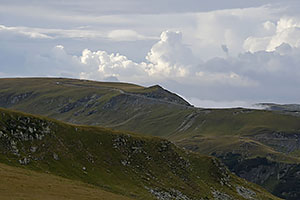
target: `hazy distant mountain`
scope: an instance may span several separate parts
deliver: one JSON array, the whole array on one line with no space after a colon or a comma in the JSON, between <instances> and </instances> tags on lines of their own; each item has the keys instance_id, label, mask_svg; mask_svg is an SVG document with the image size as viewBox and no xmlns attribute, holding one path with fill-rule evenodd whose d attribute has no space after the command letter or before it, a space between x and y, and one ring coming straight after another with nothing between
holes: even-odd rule
<instances>
[{"instance_id":1,"label":"hazy distant mountain","mask_svg":"<svg viewBox=\"0 0 300 200\"><path fill-rule=\"evenodd\" d=\"M300 104L282 104L266 103L261 103L256 105L263 108L267 110L278 111L288 114L294 115L296 116L300 116Z\"/></svg>"}]
</instances>

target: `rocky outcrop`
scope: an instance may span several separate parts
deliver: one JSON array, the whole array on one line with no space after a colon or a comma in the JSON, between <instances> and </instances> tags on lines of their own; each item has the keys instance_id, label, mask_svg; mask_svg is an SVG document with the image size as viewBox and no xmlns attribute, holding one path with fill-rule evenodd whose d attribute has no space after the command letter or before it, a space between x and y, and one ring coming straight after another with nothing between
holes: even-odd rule
<instances>
[{"instance_id":1,"label":"rocky outcrop","mask_svg":"<svg viewBox=\"0 0 300 200\"><path fill-rule=\"evenodd\" d=\"M213 194L214 200L234 200L232 197L225 193L223 193L219 191L212 188L212 192L211 193Z\"/></svg>"},{"instance_id":2,"label":"rocky outcrop","mask_svg":"<svg viewBox=\"0 0 300 200\"><path fill-rule=\"evenodd\" d=\"M62 106L58 111L61 113L65 113L70 111L76 108L78 108L80 107L84 109L82 111L78 111L74 114L77 115L85 111L84 110L85 109L98 106L99 104L97 100L102 97L100 96L102 95L97 95L95 94L91 96L86 96L77 100L73 102L70 102Z\"/></svg>"},{"instance_id":3,"label":"rocky outcrop","mask_svg":"<svg viewBox=\"0 0 300 200\"><path fill-rule=\"evenodd\" d=\"M229 169L237 175L249 181L263 186L267 186L271 182L273 187L269 188L272 193L282 198L290 200L297 200L300 195L300 190L299 192L300 184L300 164L293 164L283 163L271 161L265 158L261 158L245 159L239 154L228 153L224 155L219 157L225 164ZM241 188L236 190L240 192L247 191ZM247 192L244 194L251 194L251 192Z\"/></svg>"},{"instance_id":4,"label":"rocky outcrop","mask_svg":"<svg viewBox=\"0 0 300 200\"><path fill-rule=\"evenodd\" d=\"M218 159L193 153L180 148L168 140L152 137L148 137L125 132L119 132L99 127L75 126L44 118L3 110L0 114L0 161L12 165L16 165L78 180L124 194L133 197L151 199L169 199L188 200L211 199L242 199L254 197L253 190L260 191L258 195L274 198L259 188L251 185L231 175L229 171Z\"/></svg>"},{"instance_id":5,"label":"rocky outcrop","mask_svg":"<svg viewBox=\"0 0 300 200\"><path fill-rule=\"evenodd\" d=\"M0 106L4 107L11 106L18 104L18 103L26 100L34 96L34 92L32 91L27 91L29 92L21 93L0 93Z\"/></svg>"},{"instance_id":6,"label":"rocky outcrop","mask_svg":"<svg viewBox=\"0 0 300 200\"><path fill-rule=\"evenodd\" d=\"M288 133L284 132L279 132L273 131L275 132L268 132L251 136L251 138L264 144L271 147L277 151L288 154L289 153L299 150L300 150L300 132L292 132Z\"/></svg>"},{"instance_id":7,"label":"rocky outcrop","mask_svg":"<svg viewBox=\"0 0 300 200\"><path fill-rule=\"evenodd\" d=\"M253 200L258 198L256 198L256 193L253 191L249 189L242 186L236 186L236 189L239 195L241 195L243 198L251 200L252 198Z\"/></svg>"},{"instance_id":8,"label":"rocky outcrop","mask_svg":"<svg viewBox=\"0 0 300 200\"><path fill-rule=\"evenodd\" d=\"M155 189L153 189L146 187L147 190L156 197L157 200L175 200L173 199L180 200L194 200L183 194L179 191L172 188L170 190L166 191L161 190L157 188ZM199 199L201 200L203 198Z\"/></svg>"},{"instance_id":9,"label":"rocky outcrop","mask_svg":"<svg viewBox=\"0 0 300 200\"><path fill-rule=\"evenodd\" d=\"M1 117L0 132L0 152L7 154L11 153L19 158L19 163L23 165L29 164L31 160L39 159L31 155L38 151L37 144L41 142L43 139L51 134L51 129L52 123L45 120L38 119L31 117L20 116L16 117L3 113L1 113Z\"/></svg>"}]
</instances>

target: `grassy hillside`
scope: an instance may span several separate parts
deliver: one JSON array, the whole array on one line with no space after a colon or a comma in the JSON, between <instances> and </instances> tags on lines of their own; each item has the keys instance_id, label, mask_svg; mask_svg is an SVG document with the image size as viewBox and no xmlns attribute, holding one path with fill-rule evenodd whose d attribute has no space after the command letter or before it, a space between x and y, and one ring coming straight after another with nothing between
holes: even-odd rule
<instances>
[{"instance_id":1,"label":"grassy hillside","mask_svg":"<svg viewBox=\"0 0 300 200\"><path fill-rule=\"evenodd\" d=\"M260 151L248 149L248 157L263 156L271 154L270 158L280 161L293 162L298 160L297 153L300 149L300 145L294 143L290 149L290 144L294 138L289 137L300 133L300 118L270 111L243 109L208 109L194 108L181 98L157 86L147 88L131 84L96 82L83 80L50 78L27 78L25 79L0 79L0 106L30 113L42 115L77 124L98 125L120 130L133 131L148 135L161 136L169 139L185 147L198 145L205 153L215 151L202 142L216 146L223 141L228 141L223 146L233 146L237 147L244 144L259 146ZM270 143L276 133L282 134L286 144L281 144L276 146L276 142ZM233 139L225 139L231 137Z\"/></svg>"},{"instance_id":2,"label":"grassy hillside","mask_svg":"<svg viewBox=\"0 0 300 200\"><path fill-rule=\"evenodd\" d=\"M193 151L216 156L222 159L227 165L232 159L236 159L236 165L242 165L258 158L265 158L272 163L274 173L263 175L258 178L245 176L245 171L235 171L238 175L256 183L264 186L274 193L276 188L291 174L295 173L300 160L300 118L280 111L256 110L240 108L230 109L208 109L196 108L190 105L184 100L175 94L169 92L158 86L147 88L131 84L121 83L109 83L70 79L46 78L28 78L24 79L0 79L0 106L30 113L42 115L72 123L102 126L114 129L137 132L144 135L159 136L170 140L180 146ZM280 193L279 196L291 199L300 198L299 188L288 182L293 191ZM259 162L258 165L253 165L253 177L257 170L263 170ZM275 177L280 177L275 186L267 186ZM231 157L231 153L238 156Z\"/></svg>"},{"instance_id":3,"label":"grassy hillside","mask_svg":"<svg viewBox=\"0 0 300 200\"><path fill-rule=\"evenodd\" d=\"M90 191L101 192L98 188L108 191L107 195L118 194L134 199L203 199L277 199L256 185L248 183L232 174L215 158L185 151L166 140L154 137L142 136L127 132L119 132L99 127L81 126L76 126L42 117L38 117L8 110L0 109L0 162L8 165L36 171L40 173L47 173L71 179L63 188L72 190L72 184L76 185L79 181L96 186L97 188L92 187ZM37 187L44 191L42 185L35 186L40 177L48 178L55 182L55 178L41 174L32 179L24 174L29 182L25 188L30 186ZM24 183L16 181L16 188L22 188ZM13 176L19 179L17 170ZM0 191L5 190L7 195L7 188L3 186ZM59 197L63 192L56 193ZM88 187L83 183L81 187Z\"/></svg>"},{"instance_id":4,"label":"grassy hillside","mask_svg":"<svg viewBox=\"0 0 300 200\"><path fill-rule=\"evenodd\" d=\"M130 200L130 198L108 192L101 189L92 185L86 184L81 182L63 178L49 174L44 173L40 173L30 170L13 167L0 163L0 174L1 178L0 187L0 196L1 200L11 200L15 199L30 200L34 199L53 200L53 199L60 200L106 200L111 199L126 200Z\"/></svg>"}]
</instances>

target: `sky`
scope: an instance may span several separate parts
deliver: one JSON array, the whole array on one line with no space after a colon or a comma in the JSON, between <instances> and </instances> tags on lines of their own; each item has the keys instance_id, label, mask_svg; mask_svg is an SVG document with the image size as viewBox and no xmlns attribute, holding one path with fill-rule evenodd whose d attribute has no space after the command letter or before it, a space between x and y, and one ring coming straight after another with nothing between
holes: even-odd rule
<instances>
[{"instance_id":1,"label":"sky","mask_svg":"<svg viewBox=\"0 0 300 200\"><path fill-rule=\"evenodd\" d=\"M256 103L266 102L281 103L300 103L300 0L294 0L172 0L54 0L48 1L32 0L0 0L0 77L63 77L87 79L101 81L112 81L129 82L145 86L158 85L178 94L194 105L200 107L251 107Z\"/></svg>"}]
</instances>

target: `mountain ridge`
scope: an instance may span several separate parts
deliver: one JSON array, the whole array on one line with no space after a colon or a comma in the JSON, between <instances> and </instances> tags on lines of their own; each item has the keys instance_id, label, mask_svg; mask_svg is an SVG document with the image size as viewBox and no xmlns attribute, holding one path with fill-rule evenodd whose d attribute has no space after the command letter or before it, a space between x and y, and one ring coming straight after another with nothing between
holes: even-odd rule
<instances>
[{"instance_id":1,"label":"mountain ridge","mask_svg":"<svg viewBox=\"0 0 300 200\"><path fill-rule=\"evenodd\" d=\"M56 175L73 180L91 184L103 190L136 199L180 199L184 200L195 199L217 199L221 198L234 199L276 199L254 184L248 183L232 174L215 158L185 151L166 140L155 137L145 136L127 132L121 132L99 127L81 126L76 126L43 117L12 111L5 109L0 109L0 162L8 165Z\"/></svg>"},{"instance_id":2,"label":"mountain ridge","mask_svg":"<svg viewBox=\"0 0 300 200\"><path fill-rule=\"evenodd\" d=\"M222 109L208 109L198 108L188 105L177 96L173 96L167 92L163 93L169 102L165 101L164 96L158 95L158 100L154 100L152 93L158 87L146 88L130 84L105 83L72 79L55 79L51 78L41 79L0 79L0 106L8 108L46 116L74 124L84 124L108 127L117 130L131 131L146 135L159 136L170 140L181 147L204 154L218 157L240 176L263 186L275 194L274 187L269 187L267 183L276 178L276 185L283 184L285 180L289 186L289 192L282 191L278 196L293 200L299 196L298 186L286 178L292 174L298 181L297 171L299 163L300 141L300 117L268 110L258 110L242 108ZM245 177L242 171L231 168L232 158L240 167L247 163L255 162L251 169L263 174L265 166L264 160L255 159L259 157L266 158L271 163L274 173L267 173L258 177L251 176ZM69 85L73 84L87 85L87 87L81 87ZM64 81L68 85L56 83ZM101 83L102 89L98 87ZM120 90L125 91L123 94Z\"/></svg>"}]
</instances>

